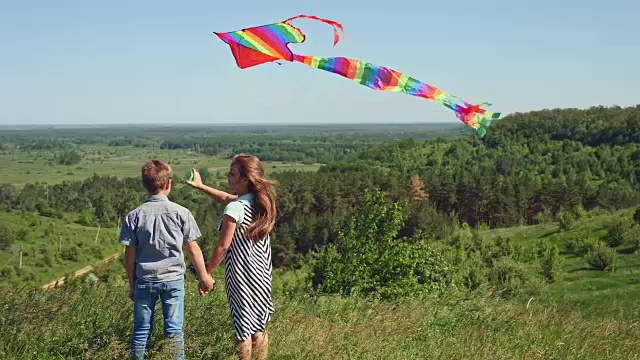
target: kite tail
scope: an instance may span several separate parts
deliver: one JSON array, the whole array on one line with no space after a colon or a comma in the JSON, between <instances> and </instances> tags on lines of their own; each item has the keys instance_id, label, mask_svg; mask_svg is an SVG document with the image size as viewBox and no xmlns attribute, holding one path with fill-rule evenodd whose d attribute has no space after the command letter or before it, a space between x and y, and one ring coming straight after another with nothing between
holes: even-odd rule
<instances>
[{"instance_id":1,"label":"kite tail","mask_svg":"<svg viewBox=\"0 0 640 360\"><path fill-rule=\"evenodd\" d=\"M456 117L469 126L476 130L477 134L482 137L486 134L486 129L490 126L492 122L499 119L501 114L487 111L481 107L485 105L492 105L488 103L474 104L469 104L464 101L464 106L456 104L453 106L447 106L451 109L455 111Z\"/></svg>"},{"instance_id":2,"label":"kite tail","mask_svg":"<svg viewBox=\"0 0 640 360\"><path fill-rule=\"evenodd\" d=\"M334 47L338 43L340 36L338 32L338 28L342 32L342 36L344 40L344 29L343 25L335 21L314 16L310 15L301 14L296 16L295 16L285 20L281 23L288 23L293 20L300 18L306 18L316 20L328 24L332 26L334 31Z\"/></svg>"},{"instance_id":3,"label":"kite tail","mask_svg":"<svg viewBox=\"0 0 640 360\"><path fill-rule=\"evenodd\" d=\"M490 126L492 121L499 119L501 113L491 113L481 107L490 104L484 103L472 105L461 99L440 89L422 82L395 70L358 60L341 57L326 58L314 56L294 55L293 60L314 68L334 73L360 84L376 90L400 92L410 95L437 101L453 111L462 122L474 129L479 136L484 136L486 132L486 127Z\"/></svg>"}]
</instances>

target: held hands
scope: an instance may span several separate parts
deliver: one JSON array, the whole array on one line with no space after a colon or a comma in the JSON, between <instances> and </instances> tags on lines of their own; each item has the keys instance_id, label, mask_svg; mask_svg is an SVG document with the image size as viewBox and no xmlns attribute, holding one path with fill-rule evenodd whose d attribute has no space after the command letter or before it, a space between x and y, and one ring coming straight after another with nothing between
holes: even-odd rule
<instances>
[{"instance_id":1,"label":"held hands","mask_svg":"<svg viewBox=\"0 0 640 360\"><path fill-rule=\"evenodd\" d=\"M199 285L199 295L202 296L207 292L216 290L215 289L215 281L211 275L207 274L207 278L200 280Z\"/></svg>"},{"instance_id":2,"label":"held hands","mask_svg":"<svg viewBox=\"0 0 640 360\"><path fill-rule=\"evenodd\" d=\"M207 274L205 279L201 279L199 283L199 295L202 296L207 292L216 290L215 289L215 281L211 275L211 274L214 270L212 263L208 263L207 265L206 263L206 274ZM195 175L194 178L195 180Z\"/></svg>"},{"instance_id":3,"label":"held hands","mask_svg":"<svg viewBox=\"0 0 640 360\"><path fill-rule=\"evenodd\" d=\"M191 169L193 175L193 179L190 181L189 179L185 179L185 183L197 189L203 185L199 172L194 168Z\"/></svg>"}]
</instances>

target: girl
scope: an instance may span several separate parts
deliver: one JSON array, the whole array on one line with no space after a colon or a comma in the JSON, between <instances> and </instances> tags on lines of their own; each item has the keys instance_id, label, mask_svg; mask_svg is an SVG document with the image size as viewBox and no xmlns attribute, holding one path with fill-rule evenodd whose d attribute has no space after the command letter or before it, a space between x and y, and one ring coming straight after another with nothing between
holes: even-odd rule
<instances>
[{"instance_id":1,"label":"girl","mask_svg":"<svg viewBox=\"0 0 640 360\"><path fill-rule=\"evenodd\" d=\"M220 234L218 242L206 267L208 273L212 274L224 257L225 263L225 286L240 359L250 359L252 351L258 359L267 359L268 341L265 329L275 309L272 300L272 267L270 237L276 218L275 195L272 186L276 183L265 177L264 171L257 157L241 154L233 157L228 176L228 184L234 195L210 187L203 184L199 173L193 168L193 181L185 181L193 187L204 192L217 201L226 204L221 223L218 230Z\"/></svg>"}]
</instances>

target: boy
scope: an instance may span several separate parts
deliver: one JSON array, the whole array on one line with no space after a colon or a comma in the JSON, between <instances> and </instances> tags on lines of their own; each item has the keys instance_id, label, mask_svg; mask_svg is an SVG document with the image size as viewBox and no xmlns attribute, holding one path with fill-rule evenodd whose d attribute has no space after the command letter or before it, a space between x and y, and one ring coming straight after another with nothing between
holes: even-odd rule
<instances>
[{"instance_id":1,"label":"boy","mask_svg":"<svg viewBox=\"0 0 640 360\"><path fill-rule=\"evenodd\" d=\"M146 162L142 168L142 182L148 193L144 203L128 214L124 220L118 241L125 246L125 266L130 285L129 296L134 303L134 329L131 340L130 357L142 360L150 339L156 302L160 297L164 322L164 336L173 338L178 350L178 359L184 359L183 331L184 307L184 277L186 266L182 249L183 245L196 270L200 283L201 292L211 291L215 284L211 276L207 273L201 249L195 241L201 234L193 216L188 209L168 200L172 182L172 170L166 163L154 159Z\"/></svg>"}]
</instances>

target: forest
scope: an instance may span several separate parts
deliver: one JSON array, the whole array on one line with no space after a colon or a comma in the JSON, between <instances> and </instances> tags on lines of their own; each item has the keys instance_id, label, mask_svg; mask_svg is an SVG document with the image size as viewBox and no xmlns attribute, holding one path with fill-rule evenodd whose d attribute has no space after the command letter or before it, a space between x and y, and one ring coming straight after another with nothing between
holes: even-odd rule
<instances>
[{"instance_id":1,"label":"forest","mask_svg":"<svg viewBox=\"0 0 640 360\"><path fill-rule=\"evenodd\" d=\"M638 188L640 176L640 108L595 107L587 110L560 109L513 115L496 124L485 138L461 134L452 138L386 140L403 136L388 131L366 132L352 141L351 156L344 153L347 137L331 137L320 132L297 144L315 150L304 153L312 162L325 164L317 171L282 171L272 174L279 184L277 188L279 217L274 237L274 262L278 267L294 264L301 256L335 241L337 229L357 211L367 189L381 189L394 202L406 201L406 222L398 234L405 236L424 234L436 240L447 239L460 226L497 228L536 224L563 219L576 219L584 213L595 209L619 210L636 206L640 200ZM64 214L74 214L75 223L87 226L115 227L123 216L143 200L144 192L138 178L95 175L87 179L56 184L29 183L19 190L11 184L0 184L0 202L6 210L36 213L50 218L63 218ZM220 209L178 182L170 199L190 208L205 231L206 244L212 243ZM273 146L278 147L286 161L296 161L300 153L290 142L274 135ZM35 137L29 142L23 136L7 144L21 150L24 145L31 151L37 143L50 141L43 137ZM226 189L226 180L202 168L207 183ZM337 152L343 151L338 161L323 163L324 154ZM178 137L171 140L178 148L193 146L192 140L182 140ZM253 146L269 150L272 143L256 141L262 135L255 135ZM246 144L225 155L227 158L239 152L254 153ZM55 157L70 157L68 141L67 148L59 150ZM208 154L212 147L190 148ZM358 146L375 140L378 145ZM74 134L74 142L81 143L82 138ZM164 147L168 142L164 140L155 146Z\"/></svg>"}]
</instances>

